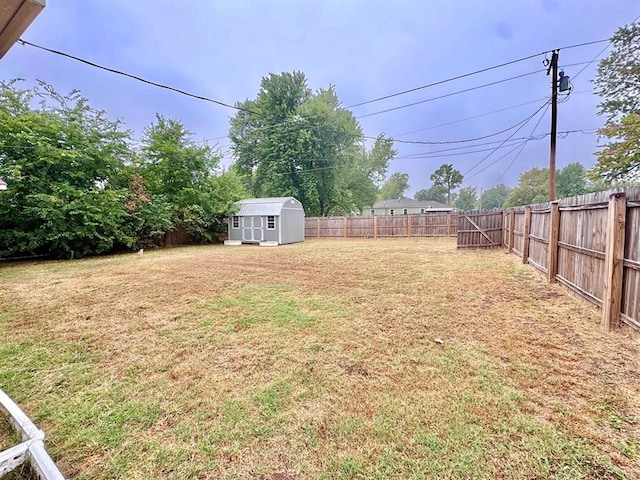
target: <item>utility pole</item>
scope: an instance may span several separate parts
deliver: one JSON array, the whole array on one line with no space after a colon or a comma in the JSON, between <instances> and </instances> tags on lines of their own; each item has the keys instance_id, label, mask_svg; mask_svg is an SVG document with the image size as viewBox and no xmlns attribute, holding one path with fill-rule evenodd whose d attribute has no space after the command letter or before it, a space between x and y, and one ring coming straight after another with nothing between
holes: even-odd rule
<instances>
[{"instance_id":1,"label":"utility pole","mask_svg":"<svg viewBox=\"0 0 640 480\"><path fill-rule=\"evenodd\" d=\"M552 74L551 118L550 149L549 172L549 197L550 201L554 201L556 197L555 179L556 169L556 147L557 125L557 108L558 86L558 66L559 50L557 49L552 51L552 57L547 70L547 75Z\"/></svg>"}]
</instances>

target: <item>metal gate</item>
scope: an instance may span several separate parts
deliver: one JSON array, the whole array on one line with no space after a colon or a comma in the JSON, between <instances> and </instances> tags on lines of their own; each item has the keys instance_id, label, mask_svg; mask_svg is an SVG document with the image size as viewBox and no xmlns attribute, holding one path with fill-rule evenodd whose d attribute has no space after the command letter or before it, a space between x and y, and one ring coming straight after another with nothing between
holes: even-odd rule
<instances>
[{"instance_id":1,"label":"metal gate","mask_svg":"<svg viewBox=\"0 0 640 480\"><path fill-rule=\"evenodd\" d=\"M500 248L502 244L503 214L502 211L493 211L489 212L481 212L459 213L458 218L457 244L457 248Z\"/></svg>"}]
</instances>

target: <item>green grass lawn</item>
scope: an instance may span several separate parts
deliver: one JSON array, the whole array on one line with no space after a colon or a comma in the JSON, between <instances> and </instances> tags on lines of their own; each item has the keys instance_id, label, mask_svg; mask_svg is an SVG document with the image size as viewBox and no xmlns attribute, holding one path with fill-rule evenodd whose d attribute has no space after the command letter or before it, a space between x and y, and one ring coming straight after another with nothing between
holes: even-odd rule
<instances>
[{"instance_id":1,"label":"green grass lawn","mask_svg":"<svg viewBox=\"0 0 640 480\"><path fill-rule=\"evenodd\" d=\"M632 479L640 476L640 346L622 334L599 331L599 312L543 279L504 251L456 251L454 239L399 239L315 241L275 248L210 246L184 248L75 261L0 265L0 385L47 434L47 448L65 475L74 479L364 479L472 478L477 479Z\"/></svg>"}]
</instances>

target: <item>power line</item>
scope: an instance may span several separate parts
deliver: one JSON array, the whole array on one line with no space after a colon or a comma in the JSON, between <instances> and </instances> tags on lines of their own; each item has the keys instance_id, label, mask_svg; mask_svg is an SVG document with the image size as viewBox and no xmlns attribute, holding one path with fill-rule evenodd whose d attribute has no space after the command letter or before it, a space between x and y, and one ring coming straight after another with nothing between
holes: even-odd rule
<instances>
[{"instance_id":1,"label":"power line","mask_svg":"<svg viewBox=\"0 0 640 480\"><path fill-rule=\"evenodd\" d=\"M399 92L375 98L374 99L358 103L348 106L349 109L402 95L453 81L507 66L537 57L552 52L549 50L540 53L523 57L496 65L488 67L464 74L452 77L417 87L412 88ZM590 45L609 41L609 39L604 39L563 47L560 48L564 49L568 49Z\"/></svg>"},{"instance_id":2,"label":"power line","mask_svg":"<svg viewBox=\"0 0 640 480\"><path fill-rule=\"evenodd\" d=\"M531 115L530 115L526 121L519 126L517 130L516 130L500 144L501 145L480 160L480 161L475 164L468 170L462 175L465 176L472 171L478 166L489 158L494 152L498 150L499 147L503 145L507 142L520 130L536 115L544 108L549 105L549 102L547 101Z\"/></svg>"},{"instance_id":3,"label":"power line","mask_svg":"<svg viewBox=\"0 0 640 480\"><path fill-rule=\"evenodd\" d=\"M502 174L496 182L499 183L504 177L506 173L511 167L515 162L526 146L528 142L528 140L521 145L520 149L506 168ZM536 129L537 129L549 108L551 104L547 104L545 109L532 130L530 136L534 135ZM499 159L487 165L482 169L477 172L467 179L468 180L476 176L497 162Z\"/></svg>"},{"instance_id":4,"label":"power line","mask_svg":"<svg viewBox=\"0 0 640 480\"><path fill-rule=\"evenodd\" d=\"M72 59L90 66L133 79L147 84L179 93L186 96L205 101L236 110L252 113L257 113L244 108L232 105L213 99L204 96L198 95L173 87L145 79L136 75L131 74L115 69L103 66L79 57L45 47L20 39L19 38L18 43L30 46L58 55Z\"/></svg>"},{"instance_id":5,"label":"power line","mask_svg":"<svg viewBox=\"0 0 640 480\"><path fill-rule=\"evenodd\" d=\"M447 122L420 129L389 136L398 142L397 137L434 129L474 119L480 118L505 111L540 102L541 101L550 99L550 97L546 96L527 102L484 113ZM575 95L593 92L589 90L581 90L583 91L572 92L572 95Z\"/></svg>"},{"instance_id":6,"label":"power line","mask_svg":"<svg viewBox=\"0 0 640 480\"><path fill-rule=\"evenodd\" d=\"M495 147L485 148L471 151L454 153L439 153L433 152L433 154L426 154L414 156L405 156L395 157L395 159L405 159L409 160L414 159L421 159L440 158L447 157L460 156L490 151L503 148L507 148L512 147L516 142L518 147L519 146L528 140L520 141ZM442 150L441 152L445 152L448 150Z\"/></svg>"},{"instance_id":7,"label":"power line","mask_svg":"<svg viewBox=\"0 0 640 480\"><path fill-rule=\"evenodd\" d=\"M468 139L445 141L423 141L403 140L399 140L393 139L399 143L412 144L423 144L434 145L449 144L466 143L481 140L502 134L517 127L524 122L527 122L530 117L528 117L523 120L505 129L488 135Z\"/></svg>"},{"instance_id":8,"label":"power line","mask_svg":"<svg viewBox=\"0 0 640 480\"><path fill-rule=\"evenodd\" d=\"M391 108L355 117L360 119L405 108L445 98L463 93L480 89L499 84L539 73L545 70L538 70L531 72L492 82L477 86L442 95L419 101Z\"/></svg>"}]
</instances>

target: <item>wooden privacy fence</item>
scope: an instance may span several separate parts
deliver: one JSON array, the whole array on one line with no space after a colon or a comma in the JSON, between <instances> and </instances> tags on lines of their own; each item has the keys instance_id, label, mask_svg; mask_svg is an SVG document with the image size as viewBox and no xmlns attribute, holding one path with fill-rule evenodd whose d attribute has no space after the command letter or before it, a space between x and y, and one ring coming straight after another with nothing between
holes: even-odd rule
<instances>
[{"instance_id":1,"label":"wooden privacy fence","mask_svg":"<svg viewBox=\"0 0 640 480\"><path fill-rule=\"evenodd\" d=\"M4 478L4 476L28 461L40 480L64 480L64 476L60 472L46 451L44 445L44 432L38 429L18 406L0 389L0 412L4 413L21 438L22 443L7 449L0 451L0 477Z\"/></svg>"},{"instance_id":2,"label":"wooden privacy fence","mask_svg":"<svg viewBox=\"0 0 640 480\"><path fill-rule=\"evenodd\" d=\"M457 244L457 248L497 248L502 247L503 211L492 211L490 212L471 212L458 214Z\"/></svg>"},{"instance_id":3,"label":"wooden privacy fence","mask_svg":"<svg viewBox=\"0 0 640 480\"><path fill-rule=\"evenodd\" d=\"M509 250L540 271L546 274L550 282L558 281L593 303L602 308L602 327L610 331L623 323L640 330L640 187L627 189L589 194L560 200L555 202L514 208L504 211L503 242Z\"/></svg>"},{"instance_id":4,"label":"wooden privacy fence","mask_svg":"<svg viewBox=\"0 0 640 480\"><path fill-rule=\"evenodd\" d=\"M433 213L398 215L394 216L346 217L309 217L305 219L305 239L320 238L374 238L397 237L440 237L457 235L458 221L456 213L448 212L431 212Z\"/></svg>"}]
</instances>

